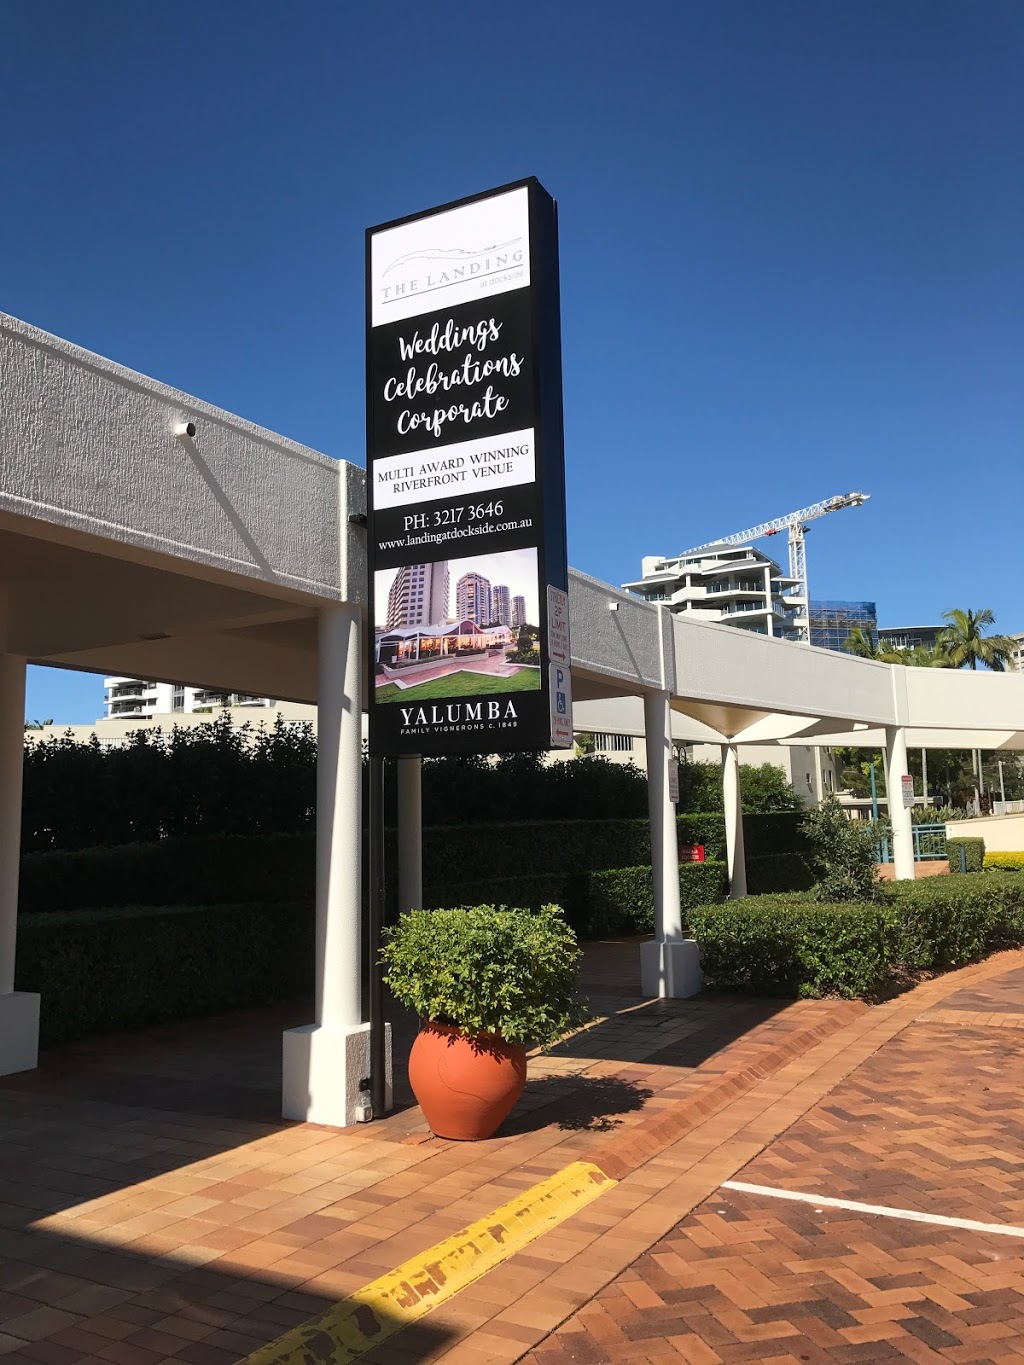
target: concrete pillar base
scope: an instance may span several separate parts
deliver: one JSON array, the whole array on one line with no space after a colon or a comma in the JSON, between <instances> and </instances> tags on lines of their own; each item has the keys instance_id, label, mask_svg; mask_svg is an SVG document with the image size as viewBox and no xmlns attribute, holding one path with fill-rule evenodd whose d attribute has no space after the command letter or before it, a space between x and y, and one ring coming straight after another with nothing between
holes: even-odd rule
<instances>
[{"instance_id":1,"label":"concrete pillar base","mask_svg":"<svg viewBox=\"0 0 1024 1365\"><path fill-rule=\"evenodd\" d=\"M38 1062L40 995L26 992L15 992L0 995L0 1077L37 1068Z\"/></svg>"},{"instance_id":2,"label":"concrete pillar base","mask_svg":"<svg viewBox=\"0 0 1024 1365\"><path fill-rule=\"evenodd\" d=\"M641 983L644 996L650 998L687 998L700 992L703 987L703 977L698 946L693 939L646 942L640 945Z\"/></svg>"},{"instance_id":3,"label":"concrete pillar base","mask_svg":"<svg viewBox=\"0 0 1024 1365\"><path fill-rule=\"evenodd\" d=\"M342 1128L361 1121L363 1110L360 1082L370 1076L370 1025L365 1023L346 1028L311 1024L287 1030L283 1035L282 1113L285 1118ZM391 1027L389 1023L385 1028L386 1086L386 1108L392 1107L392 1076Z\"/></svg>"}]
</instances>

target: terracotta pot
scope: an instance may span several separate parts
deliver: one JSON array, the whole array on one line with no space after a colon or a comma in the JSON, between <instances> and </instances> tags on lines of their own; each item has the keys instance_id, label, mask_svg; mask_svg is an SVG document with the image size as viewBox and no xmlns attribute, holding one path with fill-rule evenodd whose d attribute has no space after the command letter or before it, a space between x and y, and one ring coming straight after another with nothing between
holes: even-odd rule
<instances>
[{"instance_id":1,"label":"terracotta pot","mask_svg":"<svg viewBox=\"0 0 1024 1365\"><path fill-rule=\"evenodd\" d=\"M431 1021L425 1022L413 1045L409 1060L409 1081L432 1132L438 1136L464 1142L491 1137L511 1111L525 1086L527 1068L525 1048L509 1044L489 1033L472 1040L460 1035L455 1028Z\"/></svg>"}]
</instances>

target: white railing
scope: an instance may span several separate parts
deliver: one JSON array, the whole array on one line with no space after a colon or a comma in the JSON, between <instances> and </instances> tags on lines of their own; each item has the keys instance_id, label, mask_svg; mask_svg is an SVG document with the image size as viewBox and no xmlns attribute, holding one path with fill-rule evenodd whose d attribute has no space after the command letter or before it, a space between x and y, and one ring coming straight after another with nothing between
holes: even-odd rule
<instances>
[{"instance_id":1,"label":"white railing","mask_svg":"<svg viewBox=\"0 0 1024 1365\"><path fill-rule=\"evenodd\" d=\"M994 800L992 807L994 815L1024 814L1024 800L1014 800L1004 801Z\"/></svg>"}]
</instances>

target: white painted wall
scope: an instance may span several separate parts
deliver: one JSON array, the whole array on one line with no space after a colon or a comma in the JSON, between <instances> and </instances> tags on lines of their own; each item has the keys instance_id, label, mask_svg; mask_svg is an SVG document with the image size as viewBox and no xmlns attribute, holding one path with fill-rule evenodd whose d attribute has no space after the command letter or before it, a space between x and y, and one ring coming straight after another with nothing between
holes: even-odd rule
<instances>
[{"instance_id":1,"label":"white painted wall","mask_svg":"<svg viewBox=\"0 0 1024 1365\"><path fill-rule=\"evenodd\" d=\"M947 838L984 838L987 852L1024 852L1024 814L982 817L965 821L947 822L946 827Z\"/></svg>"}]
</instances>

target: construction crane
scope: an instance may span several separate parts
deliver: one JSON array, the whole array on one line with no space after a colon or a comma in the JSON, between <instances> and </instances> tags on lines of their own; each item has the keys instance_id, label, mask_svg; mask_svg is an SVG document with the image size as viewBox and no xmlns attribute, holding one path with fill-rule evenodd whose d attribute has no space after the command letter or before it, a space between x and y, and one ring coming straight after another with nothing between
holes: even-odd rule
<instances>
[{"instance_id":1,"label":"construction crane","mask_svg":"<svg viewBox=\"0 0 1024 1365\"><path fill-rule=\"evenodd\" d=\"M799 590L792 600L794 606L802 604L804 612L795 624L801 639L809 643L809 595L807 574L805 538L807 523L829 513L851 507L860 507L871 495L861 492L852 492L826 499L739 533L726 536L693 548L683 553L692 553L718 545L740 545L788 531L789 563L789 575Z\"/></svg>"}]
</instances>

